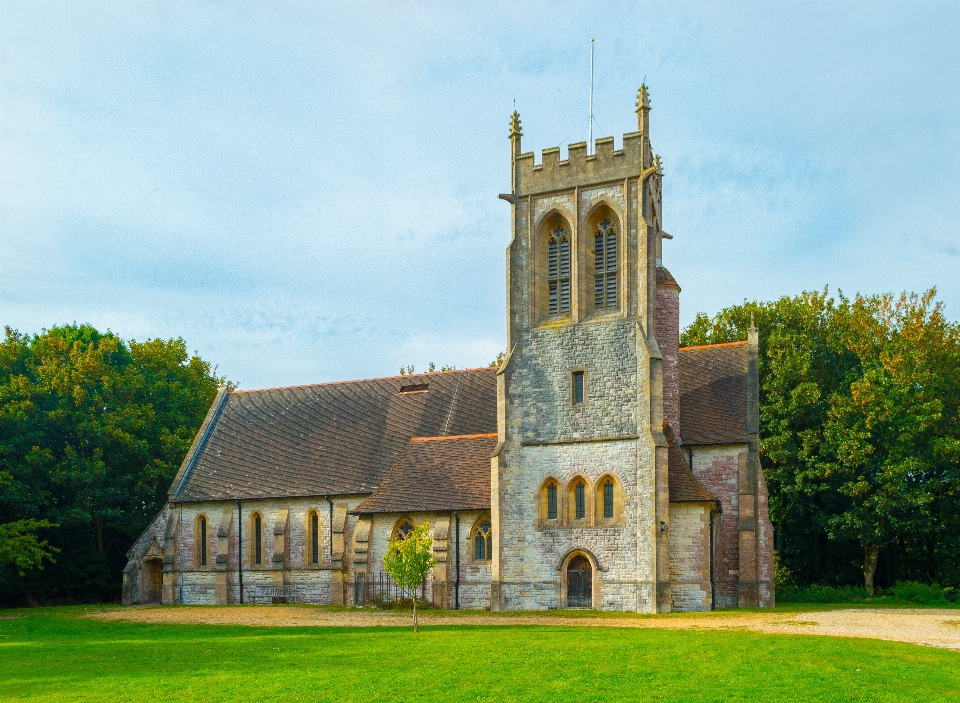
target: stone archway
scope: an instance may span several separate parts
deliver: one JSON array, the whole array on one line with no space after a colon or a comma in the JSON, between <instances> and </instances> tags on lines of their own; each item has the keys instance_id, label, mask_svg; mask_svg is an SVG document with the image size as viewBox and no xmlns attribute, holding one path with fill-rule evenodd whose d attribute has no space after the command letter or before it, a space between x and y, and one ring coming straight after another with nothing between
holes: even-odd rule
<instances>
[{"instance_id":1,"label":"stone archway","mask_svg":"<svg viewBox=\"0 0 960 703\"><path fill-rule=\"evenodd\" d=\"M142 561L142 575L139 602L143 604L160 603L162 590L162 558L147 558Z\"/></svg>"},{"instance_id":2,"label":"stone archway","mask_svg":"<svg viewBox=\"0 0 960 703\"><path fill-rule=\"evenodd\" d=\"M566 608L592 608L593 574L593 566L585 556L578 554L569 561L565 571L566 587Z\"/></svg>"}]
</instances>

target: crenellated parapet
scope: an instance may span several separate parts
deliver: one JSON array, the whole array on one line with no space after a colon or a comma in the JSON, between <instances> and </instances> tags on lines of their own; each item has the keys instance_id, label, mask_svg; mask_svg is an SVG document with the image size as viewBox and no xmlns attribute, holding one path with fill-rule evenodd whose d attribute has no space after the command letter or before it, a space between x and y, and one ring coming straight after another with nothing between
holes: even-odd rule
<instances>
[{"instance_id":1,"label":"crenellated parapet","mask_svg":"<svg viewBox=\"0 0 960 703\"><path fill-rule=\"evenodd\" d=\"M588 183L599 183L623 180L640 174L644 147L644 136L640 131L623 135L622 149L614 149L614 137L607 137L595 140L595 154L588 155L586 141L568 145L568 158L561 160L559 146L542 150L540 163L536 163L533 152L522 153L516 158L517 186L517 195L535 194L568 189Z\"/></svg>"}]
</instances>

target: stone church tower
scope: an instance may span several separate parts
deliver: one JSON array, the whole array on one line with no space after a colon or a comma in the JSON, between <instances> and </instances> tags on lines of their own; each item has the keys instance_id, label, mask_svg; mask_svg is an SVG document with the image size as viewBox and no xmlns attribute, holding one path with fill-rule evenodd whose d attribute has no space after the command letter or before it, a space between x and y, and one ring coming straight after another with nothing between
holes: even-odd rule
<instances>
[{"instance_id":1,"label":"stone church tower","mask_svg":"<svg viewBox=\"0 0 960 703\"><path fill-rule=\"evenodd\" d=\"M644 85L637 99L638 131L623 135L623 148L615 151L613 136L596 140L596 154L588 154L586 142L569 145L568 160L560 160L560 148L544 149L540 165L531 153L522 153L519 114L511 116L512 193L499 196L512 204L512 239L507 251L507 358L498 375L498 449L492 461L492 516L496 541L492 565L491 608L505 610L578 606L644 612L667 612L674 608L671 591L669 451L665 419L679 432L678 286L661 265L662 228L660 166L649 139L649 96Z\"/></svg>"}]
</instances>

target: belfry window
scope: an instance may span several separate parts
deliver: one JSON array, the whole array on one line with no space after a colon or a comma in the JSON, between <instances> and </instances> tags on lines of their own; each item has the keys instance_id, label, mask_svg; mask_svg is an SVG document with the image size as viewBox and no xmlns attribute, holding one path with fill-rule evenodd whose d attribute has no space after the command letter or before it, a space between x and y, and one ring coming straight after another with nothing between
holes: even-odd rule
<instances>
[{"instance_id":1,"label":"belfry window","mask_svg":"<svg viewBox=\"0 0 960 703\"><path fill-rule=\"evenodd\" d=\"M492 527L489 517L483 517L475 526L473 530L474 558L475 561L485 561L492 559L491 540L491 533Z\"/></svg>"},{"instance_id":2,"label":"belfry window","mask_svg":"<svg viewBox=\"0 0 960 703\"><path fill-rule=\"evenodd\" d=\"M596 309L613 308L617 307L617 238L615 228L609 219L604 219L599 225L595 235L595 305Z\"/></svg>"},{"instance_id":3,"label":"belfry window","mask_svg":"<svg viewBox=\"0 0 960 703\"><path fill-rule=\"evenodd\" d=\"M568 313L570 309L570 268L570 242L566 232L562 227L558 226L551 234L548 243L548 308L550 314Z\"/></svg>"}]
</instances>

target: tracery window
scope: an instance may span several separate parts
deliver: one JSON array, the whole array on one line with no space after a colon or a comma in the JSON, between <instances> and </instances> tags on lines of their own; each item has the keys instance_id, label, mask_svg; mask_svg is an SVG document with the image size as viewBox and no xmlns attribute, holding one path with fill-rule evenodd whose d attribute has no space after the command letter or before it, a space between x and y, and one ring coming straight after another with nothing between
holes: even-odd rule
<instances>
[{"instance_id":1,"label":"tracery window","mask_svg":"<svg viewBox=\"0 0 960 703\"><path fill-rule=\"evenodd\" d=\"M604 219L598 226L595 235L595 306L598 309L617 307L617 240L616 229L609 219Z\"/></svg>"},{"instance_id":2,"label":"tracery window","mask_svg":"<svg viewBox=\"0 0 960 703\"><path fill-rule=\"evenodd\" d=\"M551 233L548 243L548 308L550 314L568 313L570 309L570 268L570 240L563 226L559 226Z\"/></svg>"},{"instance_id":3,"label":"tracery window","mask_svg":"<svg viewBox=\"0 0 960 703\"><path fill-rule=\"evenodd\" d=\"M489 517L485 516L479 520L472 530L472 539L474 547L474 561L484 561L492 559L492 543L491 538L492 526Z\"/></svg>"},{"instance_id":4,"label":"tracery window","mask_svg":"<svg viewBox=\"0 0 960 703\"><path fill-rule=\"evenodd\" d=\"M392 540L405 540L411 535L415 528L412 522L408 518L403 518L396 525L393 532Z\"/></svg>"}]
</instances>

